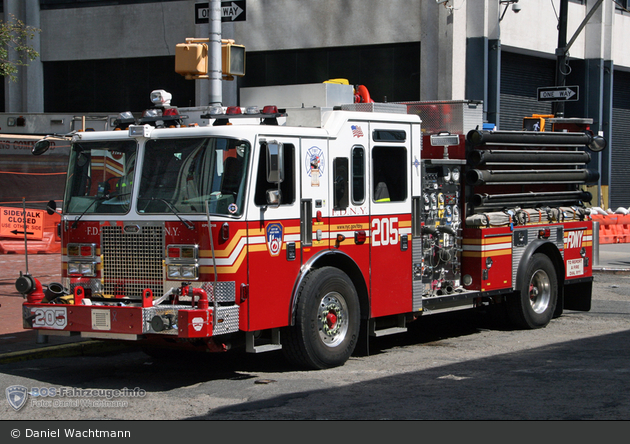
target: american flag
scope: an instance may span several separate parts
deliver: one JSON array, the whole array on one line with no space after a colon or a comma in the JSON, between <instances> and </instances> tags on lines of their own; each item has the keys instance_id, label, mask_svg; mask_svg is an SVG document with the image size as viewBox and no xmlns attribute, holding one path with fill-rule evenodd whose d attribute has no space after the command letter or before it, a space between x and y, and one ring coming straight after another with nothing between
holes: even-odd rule
<instances>
[{"instance_id":1,"label":"american flag","mask_svg":"<svg viewBox=\"0 0 630 444\"><path fill-rule=\"evenodd\" d=\"M360 126L354 125L351 126L353 137L363 137L363 133Z\"/></svg>"}]
</instances>

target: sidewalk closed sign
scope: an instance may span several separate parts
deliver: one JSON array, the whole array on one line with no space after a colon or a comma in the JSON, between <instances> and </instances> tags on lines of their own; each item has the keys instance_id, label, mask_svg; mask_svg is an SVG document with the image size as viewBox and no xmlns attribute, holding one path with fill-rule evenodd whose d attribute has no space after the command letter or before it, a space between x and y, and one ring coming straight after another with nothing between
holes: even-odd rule
<instances>
[{"instance_id":1,"label":"sidewalk closed sign","mask_svg":"<svg viewBox=\"0 0 630 444\"><path fill-rule=\"evenodd\" d=\"M0 237L23 238L26 230L27 239L41 240L43 238L44 218L44 211L40 210L26 209L26 215L24 209L18 208L0 207Z\"/></svg>"}]
</instances>

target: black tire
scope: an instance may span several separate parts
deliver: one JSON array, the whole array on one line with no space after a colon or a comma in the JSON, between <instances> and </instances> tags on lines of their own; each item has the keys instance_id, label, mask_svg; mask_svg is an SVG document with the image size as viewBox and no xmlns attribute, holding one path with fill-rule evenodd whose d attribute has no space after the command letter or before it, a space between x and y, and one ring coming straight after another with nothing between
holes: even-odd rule
<instances>
[{"instance_id":1,"label":"black tire","mask_svg":"<svg viewBox=\"0 0 630 444\"><path fill-rule=\"evenodd\" d=\"M351 356L356 346L360 328L360 309L356 289L347 275L336 268L325 267L314 271L305 278L298 291L295 325L287 327L282 334L283 352L288 359L299 366L311 369L324 369L343 365Z\"/></svg>"},{"instance_id":2,"label":"black tire","mask_svg":"<svg viewBox=\"0 0 630 444\"><path fill-rule=\"evenodd\" d=\"M517 327L527 329L533 329L545 327L553 317L556 307L558 296L558 284L556 271L549 257L543 254L537 253L532 256L527 265L522 285L514 294L507 298L508 314L511 322Z\"/></svg>"}]
</instances>

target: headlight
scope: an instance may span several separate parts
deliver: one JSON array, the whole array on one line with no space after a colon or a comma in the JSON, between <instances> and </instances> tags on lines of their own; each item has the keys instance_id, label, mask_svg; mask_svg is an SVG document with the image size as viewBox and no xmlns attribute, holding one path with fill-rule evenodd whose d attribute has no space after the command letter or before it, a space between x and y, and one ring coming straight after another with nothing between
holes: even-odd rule
<instances>
[{"instance_id":1,"label":"headlight","mask_svg":"<svg viewBox=\"0 0 630 444\"><path fill-rule=\"evenodd\" d=\"M171 279L181 279L181 275L180 266L174 265L169 265L168 268L168 277Z\"/></svg>"},{"instance_id":2,"label":"headlight","mask_svg":"<svg viewBox=\"0 0 630 444\"><path fill-rule=\"evenodd\" d=\"M96 264L92 262L68 262L68 275L73 276L79 276L94 277L96 274Z\"/></svg>"},{"instance_id":3,"label":"headlight","mask_svg":"<svg viewBox=\"0 0 630 444\"><path fill-rule=\"evenodd\" d=\"M80 263L75 263L72 262L68 263L68 274L72 275L76 275L80 274Z\"/></svg>"},{"instance_id":4,"label":"headlight","mask_svg":"<svg viewBox=\"0 0 630 444\"><path fill-rule=\"evenodd\" d=\"M90 263L81 263L80 266L80 270L82 275L89 276L93 276L94 274L94 265Z\"/></svg>"},{"instance_id":5,"label":"headlight","mask_svg":"<svg viewBox=\"0 0 630 444\"><path fill-rule=\"evenodd\" d=\"M187 279L195 279L197 276L197 267L194 265L183 265L180 267L181 273L181 277Z\"/></svg>"},{"instance_id":6,"label":"headlight","mask_svg":"<svg viewBox=\"0 0 630 444\"><path fill-rule=\"evenodd\" d=\"M178 280L197 280L199 276L199 267L198 263L199 251L198 245L191 245L173 244L166 247L166 261L167 271L166 269L167 279Z\"/></svg>"},{"instance_id":7,"label":"headlight","mask_svg":"<svg viewBox=\"0 0 630 444\"><path fill-rule=\"evenodd\" d=\"M185 279L183 280L192 279L197 279L198 275L198 269L196 265L168 265L167 274L169 279Z\"/></svg>"}]
</instances>

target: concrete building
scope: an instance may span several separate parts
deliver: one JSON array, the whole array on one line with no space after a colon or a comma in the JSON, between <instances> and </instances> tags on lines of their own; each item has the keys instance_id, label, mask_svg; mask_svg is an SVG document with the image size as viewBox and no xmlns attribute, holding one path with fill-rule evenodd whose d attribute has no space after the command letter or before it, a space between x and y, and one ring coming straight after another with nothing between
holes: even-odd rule
<instances>
[{"instance_id":1,"label":"concrete building","mask_svg":"<svg viewBox=\"0 0 630 444\"><path fill-rule=\"evenodd\" d=\"M223 84L223 104L237 104L239 87L322 82L331 78L347 78L351 83L366 85L375 101L470 100L483 102L485 119L506 130L521 130L523 116L554 113L554 103L538 101L537 87L555 86L561 0L312 0L234 0L243 10L238 20L222 22L222 38L231 38L247 47L246 76ZM173 105L200 106L209 104L208 80L187 81L174 72L175 46L189 37L209 37L210 24L195 24L196 0L2 0L4 20L12 15L41 30L34 42L42 57L20 72L18 83L5 82L2 102L6 113L51 112L137 111L149 107L149 91L164 88L173 94ZM629 0L568 0L567 40L571 40L567 61L562 67L568 85L579 86L578 100L563 102L565 117L592 118L592 130L605 134L610 146L594 160L601 173L603 207L630 207L630 155L630 53L624 45L630 40Z\"/></svg>"}]
</instances>

